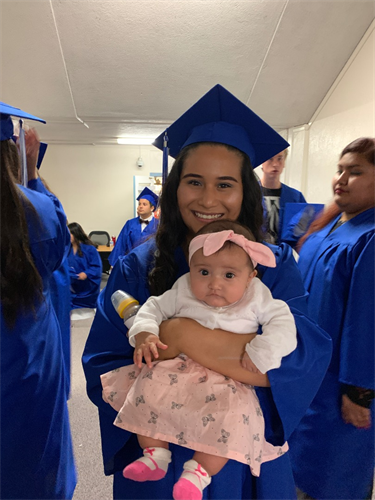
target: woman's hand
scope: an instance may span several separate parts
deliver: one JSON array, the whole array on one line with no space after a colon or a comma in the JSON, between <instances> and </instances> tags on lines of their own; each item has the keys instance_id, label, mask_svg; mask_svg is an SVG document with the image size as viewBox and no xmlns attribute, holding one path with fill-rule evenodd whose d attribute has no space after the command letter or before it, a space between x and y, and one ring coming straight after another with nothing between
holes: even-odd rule
<instances>
[{"instance_id":1,"label":"woman's hand","mask_svg":"<svg viewBox=\"0 0 375 500\"><path fill-rule=\"evenodd\" d=\"M40 140L38 135L35 129L25 130L25 136L26 156L28 176L28 180L38 179L37 161L38 157L40 144Z\"/></svg>"},{"instance_id":2,"label":"woman's hand","mask_svg":"<svg viewBox=\"0 0 375 500\"><path fill-rule=\"evenodd\" d=\"M177 356L178 354L183 353L201 365L240 382L252 385L261 386L269 386L268 376L260 373L252 373L241 366L246 344L252 340L256 334L249 334L241 335L221 330L211 330L204 327L195 321L187 318L175 318L164 322L160 326L160 339L168 345L168 350L161 353L159 359L170 359Z\"/></svg>"},{"instance_id":3,"label":"woman's hand","mask_svg":"<svg viewBox=\"0 0 375 500\"><path fill-rule=\"evenodd\" d=\"M155 335L148 332L139 332L135 337L135 348L133 358L135 364L140 368L142 367L142 359L144 358L146 363L149 368L151 368L153 359L159 359L159 353L158 349L166 350L168 347L167 345L160 341L159 337Z\"/></svg>"},{"instance_id":4,"label":"woman's hand","mask_svg":"<svg viewBox=\"0 0 375 500\"><path fill-rule=\"evenodd\" d=\"M87 274L83 272L82 272L78 274L77 273L78 280L86 280L87 278Z\"/></svg>"},{"instance_id":5,"label":"woman's hand","mask_svg":"<svg viewBox=\"0 0 375 500\"><path fill-rule=\"evenodd\" d=\"M370 409L365 408L356 404L350 400L348 396L344 394L342 397L342 402L341 411L343 420L347 424L351 424L359 429L369 429L371 426L371 413Z\"/></svg>"}]
</instances>

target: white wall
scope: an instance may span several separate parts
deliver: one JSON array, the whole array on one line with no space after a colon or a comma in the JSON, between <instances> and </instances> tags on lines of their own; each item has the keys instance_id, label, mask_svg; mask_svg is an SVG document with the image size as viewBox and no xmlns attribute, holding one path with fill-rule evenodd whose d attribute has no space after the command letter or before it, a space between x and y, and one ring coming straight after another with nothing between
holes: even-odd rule
<instances>
[{"instance_id":1,"label":"white wall","mask_svg":"<svg viewBox=\"0 0 375 500\"><path fill-rule=\"evenodd\" d=\"M162 168L162 152L152 146L100 146L86 145L82 146L50 145L47 150L40 172L41 176L45 178L50 188L60 199L66 212L69 222L79 222L87 233L93 230L106 230L112 235L118 235L126 220L133 217L133 202L134 198L133 187L133 176L161 172ZM144 166L139 168L136 163L140 155L144 162Z\"/></svg>"},{"instance_id":2,"label":"white wall","mask_svg":"<svg viewBox=\"0 0 375 500\"><path fill-rule=\"evenodd\" d=\"M339 155L346 145L357 138L364 136L375 137L375 22L370 27L311 119L310 123L281 132L291 145L282 182L302 191L308 201L318 203L328 203L332 196L331 181L336 169ZM261 175L259 167L256 172Z\"/></svg>"}]
</instances>

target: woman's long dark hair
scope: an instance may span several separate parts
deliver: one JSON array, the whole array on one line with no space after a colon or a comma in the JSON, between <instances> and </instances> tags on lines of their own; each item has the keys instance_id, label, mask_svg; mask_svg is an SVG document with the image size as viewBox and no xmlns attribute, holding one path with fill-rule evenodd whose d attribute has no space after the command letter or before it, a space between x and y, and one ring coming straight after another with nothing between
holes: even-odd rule
<instances>
[{"instance_id":1,"label":"woman's long dark hair","mask_svg":"<svg viewBox=\"0 0 375 500\"><path fill-rule=\"evenodd\" d=\"M12 141L1 141L1 269L1 299L3 315L6 323L10 328L14 327L17 317L31 312L35 314L36 309L43 299L43 286L42 279L35 265L30 249L29 236L26 215L35 222L39 222L38 215L30 202L17 187L13 173L19 170L19 160L16 147ZM37 223L32 225L37 228Z\"/></svg>"},{"instance_id":2,"label":"woman's long dark hair","mask_svg":"<svg viewBox=\"0 0 375 500\"><path fill-rule=\"evenodd\" d=\"M313 233L322 229L328 225L332 220L338 216L341 211L339 207L333 202L324 209L310 226L309 229L305 235L301 237L296 247L297 251L299 252L307 238ZM369 138L363 137L355 140L346 146L341 153L339 159L340 159L345 155L349 153L358 154L362 156L370 163L375 166L375 138Z\"/></svg>"},{"instance_id":3,"label":"woman's long dark hair","mask_svg":"<svg viewBox=\"0 0 375 500\"><path fill-rule=\"evenodd\" d=\"M81 248L81 244L85 244L90 245L97 247L96 246L87 235L84 231L80 224L76 223L77 222L73 222L69 224L68 223L68 227L71 234L72 234L77 245L77 253L81 258L83 254Z\"/></svg>"},{"instance_id":4,"label":"woman's long dark hair","mask_svg":"<svg viewBox=\"0 0 375 500\"><path fill-rule=\"evenodd\" d=\"M175 249L185 241L188 229L181 216L177 199L177 192L184 163L191 152L203 144L198 143L185 147L176 159L163 188L160 200L161 218L156 237L157 250L155 256L155 265L149 276L150 291L152 295L160 295L172 287L178 274L178 269L175 260ZM238 221L249 228L257 241L261 241L263 237L262 229L263 217L262 196L260 186L255 177L249 157L234 147L219 143L203 143L215 146L220 145L239 155L242 159L241 174L243 189L243 198L241 210Z\"/></svg>"}]
</instances>

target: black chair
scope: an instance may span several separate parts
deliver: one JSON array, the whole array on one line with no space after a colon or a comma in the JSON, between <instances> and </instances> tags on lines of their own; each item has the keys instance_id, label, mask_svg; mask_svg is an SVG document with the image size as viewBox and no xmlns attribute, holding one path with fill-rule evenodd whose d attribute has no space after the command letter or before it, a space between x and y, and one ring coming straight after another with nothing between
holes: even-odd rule
<instances>
[{"instance_id":1,"label":"black chair","mask_svg":"<svg viewBox=\"0 0 375 500\"><path fill-rule=\"evenodd\" d=\"M110 246L110 236L108 232L104 231L91 231L88 235L92 242L96 244L97 245L104 245L108 247Z\"/></svg>"},{"instance_id":2,"label":"black chair","mask_svg":"<svg viewBox=\"0 0 375 500\"><path fill-rule=\"evenodd\" d=\"M108 247L108 251L100 251L99 254L101 258L103 267L103 273L109 274L110 269L111 267L108 258L110 254L110 236L108 232L104 231L93 231L89 233L89 237L93 243L97 246L101 245Z\"/></svg>"}]
</instances>

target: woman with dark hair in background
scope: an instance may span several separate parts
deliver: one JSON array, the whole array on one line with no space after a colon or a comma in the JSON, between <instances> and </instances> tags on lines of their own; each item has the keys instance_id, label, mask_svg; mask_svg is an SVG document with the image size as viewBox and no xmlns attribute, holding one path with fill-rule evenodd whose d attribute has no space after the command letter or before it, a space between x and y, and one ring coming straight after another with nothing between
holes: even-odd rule
<instances>
[{"instance_id":1,"label":"woman with dark hair in background","mask_svg":"<svg viewBox=\"0 0 375 500\"><path fill-rule=\"evenodd\" d=\"M28 188L20 186L11 172L19 172L19 161L15 145L11 139L13 135L13 126L10 115L22 116L22 112L0 103L1 119L1 364L1 499L72 499L76 478L66 398L66 377L59 326L51 303L49 285L52 273L60 266L69 240L65 214L58 200L46 190L38 177L36 166L39 144L36 133L32 130L26 133Z\"/></svg>"},{"instance_id":2,"label":"woman with dark hair in background","mask_svg":"<svg viewBox=\"0 0 375 500\"><path fill-rule=\"evenodd\" d=\"M308 301L309 314L333 339L333 356L326 375L320 388L308 411L290 440L291 456L297 486L310 497L318 499L370 499L374 469L374 275L375 255L374 251L375 161L375 138L360 138L349 144L341 153L337 172L333 179L334 201L313 224L303 240L298 264L309 296Z\"/></svg>"},{"instance_id":3,"label":"woman with dark hair in background","mask_svg":"<svg viewBox=\"0 0 375 500\"><path fill-rule=\"evenodd\" d=\"M69 252L68 257L71 285L71 305L72 309L79 308L95 308L98 295L99 296L102 271L102 263L98 252L94 244L85 233L80 224L74 222L67 225L71 234L71 240L72 246Z\"/></svg>"},{"instance_id":4,"label":"woman with dark hair in background","mask_svg":"<svg viewBox=\"0 0 375 500\"><path fill-rule=\"evenodd\" d=\"M258 165L289 145L277 133L223 87L218 84L167 129L169 153L176 160L163 188L161 199L161 220L156 237L145 242L117 261L105 289L99 297L96 315L84 350L83 359L89 397L99 408L105 474L114 474L114 499L171 499L173 486L181 475L184 463L192 457L194 451L172 444L173 463L156 490L152 481L141 484L124 478L121 469L143 455L136 436L113 425L117 412L103 401L100 375L133 362L133 351L126 338L127 329L111 303L111 295L121 288L143 304L151 294L160 295L171 287L178 278L189 271L187 256L189 243L199 229L214 220L227 219L240 222L249 228L258 242L262 240L263 213L261 192L251 165ZM281 368L270 370L265 376L272 387L256 387L265 420L265 438L275 446L283 444L299 422L319 387L330 358L331 344L326 334L304 315L306 304L304 288L290 246L272 247L276 258L276 268L259 267L263 282L270 288L274 298L286 301L294 315L298 332L297 349L282 360ZM249 383L249 373L241 364L247 337L220 330L206 329L192 319L178 318L161 323L160 338L168 347L159 357L174 358L182 352L204 366L240 382ZM206 499L291 499L296 496L288 452L273 461L263 464L260 478L252 477L249 466L230 460L204 491ZM163 149L164 138L164 133L154 143ZM199 481L199 471L193 472Z\"/></svg>"}]
</instances>

